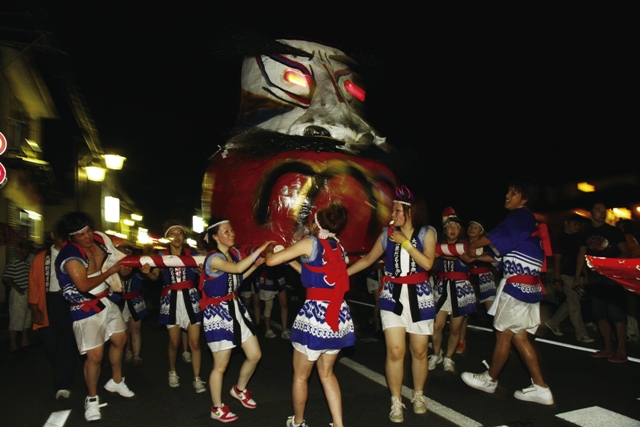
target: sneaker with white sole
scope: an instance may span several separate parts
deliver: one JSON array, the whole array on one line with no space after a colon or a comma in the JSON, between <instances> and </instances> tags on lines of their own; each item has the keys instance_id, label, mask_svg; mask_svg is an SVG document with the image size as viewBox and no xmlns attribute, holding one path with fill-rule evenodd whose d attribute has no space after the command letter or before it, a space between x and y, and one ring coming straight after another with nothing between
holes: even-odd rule
<instances>
[{"instance_id":1,"label":"sneaker with white sole","mask_svg":"<svg viewBox=\"0 0 640 427\"><path fill-rule=\"evenodd\" d=\"M106 403L100 404L98 396L92 397L87 396L85 400L85 420L88 422L101 420L101 413L100 408L106 406Z\"/></svg>"},{"instance_id":2,"label":"sneaker with white sole","mask_svg":"<svg viewBox=\"0 0 640 427\"><path fill-rule=\"evenodd\" d=\"M246 408L251 409L255 409L257 405L255 401L251 398L251 392L247 390L240 390L234 385L230 391L230 395L237 400Z\"/></svg>"},{"instance_id":3,"label":"sneaker with white sole","mask_svg":"<svg viewBox=\"0 0 640 427\"><path fill-rule=\"evenodd\" d=\"M191 353L187 351L184 351L182 354L182 358L183 362L188 363L192 363Z\"/></svg>"},{"instance_id":4,"label":"sneaker with white sole","mask_svg":"<svg viewBox=\"0 0 640 427\"><path fill-rule=\"evenodd\" d=\"M478 390L483 391L487 393L494 393L497 387L498 381L493 381L489 375L487 370L483 373L479 374L474 374L469 372L465 372L461 374L462 380L469 386Z\"/></svg>"},{"instance_id":5,"label":"sneaker with white sole","mask_svg":"<svg viewBox=\"0 0 640 427\"><path fill-rule=\"evenodd\" d=\"M271 330L267 330L265 334L265 337L271 339L276 337L277 335L270 329Z\"/></svg>"},{"instance_id":6,"label":"sneaker with white sole","mask_svg":"<svg viewBox=\"0 0 640 427\"><path fill-rule=\"evenodd\" d=\"M545 321L545 324L549 330L551 330L552 333L557 336L562 336L564 335L562 331L556 326L552 326L549 322L550 321Z\"/></svg>"},{"instance_id":7,"label":"sneaker with white sole","mask_svg":"<svg viewBox=\"0 0 640 427\"><path fill-rule=\"evenodd\" d=\"M419 414L423 414L427 411L425 398L423 394L423 391L414 391L414 393L413 397L411 401L413 408L414 413Z\"/></svg>"},{"instance_id":8,"label":"sneaker with white sole","mask_svg":"<svg viewBox=\"0 0 640 427\"><path fill-rule=\"evenodd\" d=\"M428 369L433 371L436 367L436 365L443 362L443 360L442 349L439 354L434 354L430 356L429 355L428 364Z\"/></svg>"},{"instance_id":9,"label":"sneaker with white sole","mask_svg":"<svg viewBox=\"0 0 640 427\"><path fill-rule=\"evenodd\" d=\"M532 385L529 387L522 390L519 390L514 393L514 397L519 400L532 402L541 404L546 405L554 405L554 399L549 387L544 387L534 384L532 379Z\"/></svg>"},{"instance_id":10,"label":"sneaker with white sole","mask_svg":"<svg viewBox=\"0 0 640 427\"><path fill-rule=\"evenodd\" d=\"M133 360L133 353L130 351L126 351L124 357L124 362L127 363L131 363Z\"/></svg>"},{"instance_id":11,"label":"sneaker with white sole","mask_svg":"<svg viewBox=\"0 0 640 427\"><path fill-rule=\"evenodd\" d=\"M193 387L196 392L197 393L201 393L206 392L206 387L204 386L205 382L202 381L200 377L196 377L193 382Z\"/></svg>"},{"instance_id":12,"label":"sneaker with white sole","mask_svg":"<svg viewBox=\"0 0 640 427\"><path fill-rule=\"evenodd\" d=\"M104 386L105 390L111 393L116 393L123 397L128 398L133 398L136 394L130 390L127 386L125 382L125 378L123 377L121 382L117 383L111 378Z\"/></svg>"},{"instance_id":13,"label":"sneaker with white sole","mask_svg":"<svg viewBox=\"0 0 640 427\"><path fill-rule=\"evenodd\" d=\"M289 417L288 416L286 423L286 427L308 427L308 424L304 420L303 422L299 424L295 424L294 420L295 418L295 416L293 415Z\"/></svg>"},{"instance_id":14,"label":"sneaker with white sole","mask_svg":"<svg viewBox=\"0 0 640 427\"><path fill-rule=\"evenodd\" d=\"M455 372L455 366L454 368L455 363L451 358L445 357L444 358L443 363L444 371L447 372Z\"/></svg>"},{"instance_id":15,"label":"sneaker with white sole","mask_svg":"<svg viewBox=\"0 0 640 427\"><path fill-rule=\"evenodd\" d=\"M287 329L288 330L284 330L281 334L281 338L285 340L289 340L291 336L291 331Z\"/></svg>"},{"instance_id":16,"label":"sneaker with white sole","mask_svg":"<svg viewBox=\"0 0 640 427\"><path fill-rule=\"evenodd\" d=\"M594 339L589 336L585 336L577 338L578 341L584 343L591 343L595 342L595 339Z\"/></svg>"},{"instance_id":17,"label":"sneaker with white sole","mask_svg":"<svg viewBox=\"0 0 640 427\"><path fill-rule=\"evenodd\" d=\"M210 415L211 419L219 421L225 423L236 421L238 418L238 416L230 410L229 406L223 404L219 407L211 407L211 413Z\"/></svg>"},{"instance_id":18,"label":"sneaker with white sole","mask_svg":"<svg viewBox=\"0 0 640 427\"><path fill-rule=\"evenodd\" d=\"M390 420L395 423L402 423L404 419L403 414L403 409L407 407L396 397L392 395L391 400L391 410L389 416Z\"/></svg>"},{"instance_id":19,"label":"sneaker with white sole","mask_svg":"<svg viewBox=\"0 0 640 427\"><path fill-rule=\"evenodd\" d=\"M170 371L168 377L169 386L173 388L179 387L180 385L179 378L176 373L175 371Z\"/></svg>"},{"instance_id":20,"label":"sneaker with white sole","mask_svg":"<svg viewBox=\"0 0 640 427\"><path fill-rule=\"evenodd\" d=\"M61 389L56 392L55 399L59 399L62 398L66 399L70 397L70 390L66 389Z\"/></svg>"}]
</instances>

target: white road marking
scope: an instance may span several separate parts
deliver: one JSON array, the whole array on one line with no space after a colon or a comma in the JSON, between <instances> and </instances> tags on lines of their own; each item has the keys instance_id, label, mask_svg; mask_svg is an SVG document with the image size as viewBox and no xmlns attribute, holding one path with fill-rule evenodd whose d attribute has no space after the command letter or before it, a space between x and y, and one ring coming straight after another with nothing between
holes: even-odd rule
<instances>
[{"instance_id":1,"label":"white road marking","mask_svg":"<svg viewBox=\"0 0 640 427\"><path fill-rule=\"evenodd\" d=\"M426 404L429 411L461 427L480 427L482 424L435 401L425 396ZM346 357L341 357L339 362L367 378L381 385L386 388L387 384L386 380L384 376ZM402 390L402 396L408 399L412 399L412 390L403 385Z\"/></svg>"},{"instance_id":2,"label":"white road marking","mask_svg":"<svg viewBox=\"0 0 640 427\"><path fill-rule=\"evenodd\" d=\"M591 407L558 414L556 416L579 426L586 427L614 426L619 427L640 427L640 421L633 419L609 410L596 406Z\"/></svg>"},{"instance_id":3,"label":"white road marking","mask_svg":"<svg viewBox=\"0 0 640 427\"><path fill-rule=\"evenodd\" d=\"M368 303L363 302L355 300L347 300L348 303L352 303L365 306L372 307L370 308L375 308L375 305Z\"/></svg>"},{"instance_id":4,"label":"white road marking","mask_svg":"<svg viewBox=\"0 0 640 427\"><path fill-rule=\"evenodd\" d=\"M592 353L596 353L598 350L593 349L564 343L559 342L536 337L535 340L541 342L548 344L569 348L573 349ZM640 363L640 359L631 357L627 357L630 362Z\"/></svg>"},{"instance_id":5,"label":"white road marking","mask_svg":"<svg viewBox=\"0 0 640 427\"><path fill-rule=\"evenodd\" d=\"M63 427L66 422L72 410L65 410L63 411L59 411L51 413L51 414L43 427Z\"/></svg>"}]
</instances>

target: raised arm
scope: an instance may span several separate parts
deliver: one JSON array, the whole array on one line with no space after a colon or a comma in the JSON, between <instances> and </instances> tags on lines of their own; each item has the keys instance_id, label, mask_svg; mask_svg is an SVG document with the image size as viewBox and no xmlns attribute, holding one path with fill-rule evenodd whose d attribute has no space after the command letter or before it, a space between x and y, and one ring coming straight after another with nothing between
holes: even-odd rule
<instances>
[{"instance_id":1,"label":"raised arm","mask_svg":"<svg viewBox=\"0 0 640 427\"><path fill-rule=\"evenodd\" d=\"M349 276L357 273L365 269L370 266L375 262L383 255L384 251L382 247L382 233L380 235L374 244L369 253L359 260L350 266L347 270Z\"/></svg>"},{"instance_id":2,"label":"raised arm","mask_svg":"<svg viewBox=\"0 0 640 427\"><path fill-rule=\"evenodd\" d=\"M260 253L264 251L273 241L266 241L250 255L243 259L237 263L223 259L217 256L211 257L210 268L213 272L219 270L227 273L236 274L242 274L247 270L258 260Z\"/></svg>"},{"instance_id":3,"label":"raised arm","mask_svg":"<svg viewBox=\"0 0 640 427\"><path fill-rule=\"evenodd\" d=\"M119 262L115 264L105 272L93 277L87 277L87 268L79 261L72 259L65 264L65 268L67 271L77 289L82 292L87 292L93 289L105 281L110 276L119 272L122 267Z\"/></svg>"},{"instance_id":4,"label":"raised arm","mask_svg":"<svg viewBox=\"0 0 640 427\"><path fill-rule=\"evenodd\" d=\"M285 262L293 260L303 255L310 256L313 249L312 243L312 239L308 238L304 238L294 244L274 254L272 246L268 248L266 254L266 264L269 266L273 266L281 264ZM291 266L299 272L294 266Z\"/></svg>"}]
</instances>

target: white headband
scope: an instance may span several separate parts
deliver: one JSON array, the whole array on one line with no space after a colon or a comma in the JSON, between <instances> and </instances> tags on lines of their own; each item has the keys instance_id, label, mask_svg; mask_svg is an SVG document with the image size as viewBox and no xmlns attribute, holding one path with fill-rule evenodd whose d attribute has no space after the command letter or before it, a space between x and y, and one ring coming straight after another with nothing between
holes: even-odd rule
<instances>
[{"instance_id":1,"label":"white headband","mask_svg":"<svg viewBox=\"0 0 640 427\"><path fill-rule=\"evenodd\" d=\"M412 203L404 201L400 200L393 200L393 203L397 203L405 205L410 207Z\"/></svg>"},{"instance_id":2,"label":"white headband","mask_svg":"<svg viewBox=\"0 0 640 427\"><path fill-rule=\"evenodd\" d=\"M70 232L69 235L76 235L81 233L89 228L89 225L87 225L82 228L81 229L74 232Z\"/></svg>"},{"instance_id":3,"label":"white headband","mask_svg":"<svg viewBox=\"0 0 640 427\"><path fill-rule=\"evenodd\" d=\"M224 220L220 221L208 226L205 231L207 231L206 232L203 238L206 243L209 243L209 238L208 231L219 225L226 223L230 223L230 221L228 220Z\"/></svg>"},{"instance_id":4,"label":"white headband","mask_svg":"<svg viewBox=\"0 0 640 427\"><path fill-rule=\"evenodd\" d=\"M319 229L318 238L322 239L326 239L330 237L334 238L335 240L339 242L338 238L336 237L334 233L333 233L328 230L322 228L319 223L317 217L317 211L314 215L314 219L315 223Z\"/></svg>"},{"instance_id":5,"label":"white headband","mask_svg":"<svg viewBox=\"0 0 640 427\"><path fill-rule=\"evenodd\" d=\"M178 228L182 229L184 235L186 232L184 228L180 225L176 224L177 225L173 225L168 228L167 229L164 234L165 239L168 235L169 231L173 228Z\"/></svg>"}]
</instances>

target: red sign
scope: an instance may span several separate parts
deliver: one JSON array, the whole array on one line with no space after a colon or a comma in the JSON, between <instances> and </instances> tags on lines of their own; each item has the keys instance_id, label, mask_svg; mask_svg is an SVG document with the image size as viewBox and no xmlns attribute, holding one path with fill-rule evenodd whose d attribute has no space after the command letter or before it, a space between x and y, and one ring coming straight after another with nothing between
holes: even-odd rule
<instances>
[{"instance_id":1,"label":"red sign","mask_svg":"<svg viewBox=\"0 0 640 427\"><path fill-rule=\"evenodd\" d=\"M0 162L0 184L1 184L5 181L6 177L6 170L4 166Z\"/></svg>"}]
</instances>

